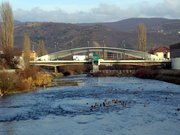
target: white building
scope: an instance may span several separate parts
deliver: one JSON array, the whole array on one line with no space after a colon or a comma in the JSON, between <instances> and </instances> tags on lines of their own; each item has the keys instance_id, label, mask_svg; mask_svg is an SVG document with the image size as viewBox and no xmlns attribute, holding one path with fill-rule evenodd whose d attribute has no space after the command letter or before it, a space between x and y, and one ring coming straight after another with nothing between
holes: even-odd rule
<instances>
[{"instance_id":1,"label":"white building","mask_svg":"<svg viewBox=\"0 0 180 135\"><path fill-rule=\"evenodd\" d=\"M82 61L86 59L86 56L84 55L73 55L73 60L77 60Z\"/></svg>"},{"instance_id":2,"label":"white building","mask_svg":"<svg viewBox=\"0 0 180 135\"><path fill-rule=\"evenodd\" d=\"M154 50L154 55L155 55L161 58L166 58L170 59L170 49L164 46L160 47Z\"/></svg>"}]
</instances>

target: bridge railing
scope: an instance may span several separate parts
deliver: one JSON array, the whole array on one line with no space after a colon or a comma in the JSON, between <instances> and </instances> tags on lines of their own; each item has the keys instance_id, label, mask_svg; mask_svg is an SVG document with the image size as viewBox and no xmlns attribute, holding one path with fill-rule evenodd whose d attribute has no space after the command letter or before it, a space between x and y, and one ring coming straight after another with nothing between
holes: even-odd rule
<instances>
[{"instance_id":1,"label":"bridge railing","mask_svg":"<svg viewBox=\"0 0 180 135\"><path fill-rule=\"evenodd\" d=\"M98 71L99 73L112 74L131 74L136 72L136 70L100 70ZM93 70L90 70L90 73L97 73L97 72L93 72Z\"/></svg>"}]
</instances>

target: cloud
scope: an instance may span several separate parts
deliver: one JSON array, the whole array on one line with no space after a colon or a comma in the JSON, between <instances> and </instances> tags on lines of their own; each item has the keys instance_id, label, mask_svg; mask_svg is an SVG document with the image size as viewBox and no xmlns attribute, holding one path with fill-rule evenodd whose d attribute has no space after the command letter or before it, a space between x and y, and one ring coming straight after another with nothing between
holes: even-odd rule
<instances>
[{"instance_id":1,"label":"cloud","mask_svg":"<svg viewBox=\"0 0 180 135\"><path fill-rule=\"evenodd\" d=\"M139 11L140 15L143 15L151 17L151 16L158 17L164 17L171 18L180 19L180 0L164 0L164 2L163 3L159 3L153 7L152 7L147 3L142 3L139 7Z\"/></svg>"},{"instance_id":2,"label":"cloud","mask_svg":"<svg viewBox=\"0 0 180 135\"><path fill-rule=\"evenodd\" d=\"M96 8L92 8L88 11L78 11L73 13L69 13L61 9L57 9L52 11L47 11L43 10L38 7L36 7L30 10L25 10L19 9L14 11L14 19L21 21L39 21L44 22L42 21L51 22L55 22L74 23L101 22L116 21L129 18L138 17L163 17L180 19L180 0L164 0L164 2L156 4L155 6L150 5L148 2L144 2L139 5L138 7L134 5L132 7L132 5L125 9L113 4L100 3L98 7Z\"/></svg>"},{"instance_id":3,"label":"cloud","mask_svg":"<svg viewBox=\"0 0 180 135\"><path fill-rule=\"evenodd\" d=\"M119 20L121 19L130 18L138 15L138 13L133 10L135 8L133 7L129 7L128 9L124 10L117 6L113 4L114 5L110 5L105 3L101 3L98 8L96 8L92 9L92 13L95 15L99 15L106 16L107 19L117 19L115 20L119 19Z\"/></svg>"}]
</instances>

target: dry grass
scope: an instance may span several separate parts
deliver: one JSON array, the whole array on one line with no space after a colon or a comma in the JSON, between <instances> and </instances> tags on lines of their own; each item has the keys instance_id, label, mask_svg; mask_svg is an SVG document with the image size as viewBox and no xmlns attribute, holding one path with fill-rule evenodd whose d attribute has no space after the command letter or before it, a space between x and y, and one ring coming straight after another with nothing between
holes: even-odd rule
<instances>
[{"instance_id":1,"label":"dry grass","mask_svg":"<svg viewBox=\"0 0 180 135\"><path fill-rule=\"evenodd\" d=\"M6 93L4 94L11 92L24 92L33 87L38 86L42 86L51 83L51 77L47 75L46 75L42 72L40 72L37 68L33 67L29 67L25 69L26 70L15 72L17 73L7 73L9 72L0 73L0 88L3 94Z\"/></svg>"}]
</instances>

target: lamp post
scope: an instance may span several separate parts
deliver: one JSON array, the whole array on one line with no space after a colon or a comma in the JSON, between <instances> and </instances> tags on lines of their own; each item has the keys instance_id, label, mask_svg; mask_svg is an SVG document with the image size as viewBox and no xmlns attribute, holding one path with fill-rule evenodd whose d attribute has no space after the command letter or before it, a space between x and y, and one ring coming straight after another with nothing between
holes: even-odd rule
<instances>
[{"instance_id":1,"label":"lamp post","mask_svg":"<svg viewBox=\"0 0 180 135\"><path fill-rule=\"evenodd\" d=\"M55 41L55 52L56 54L56 49L58 45L58 42ZM57 55L56 56L57 58Z\"/></svg>"},{"instance_id":2,"label":"lamp post","mask_svg":"<svg viewBox=\"0 0 180 135\"><path fill-rule=\"evenodd\" d=\"M34 49L34 44L33 47L33 61L35 59L34 52L35 52Z\"/></svg>"},{"instance_id":3,"label":"lamp post","mask_svg":"<svg viewBox=\"0 0 180 135\"><path fill-rule=\"evenodd\" d=\"M105 58L104 54L105 56L104 52L104 47L103 49L103 59ZM103 48L104 46L105 48L105 44L103 39Z\"/></svg>"},{"instance_id":4,"label":"lamp post","mask_svg":"<svg viewBox=\"0 0 180 135\"><path fill-rule=\"evenodd\" d=\"M72 50L74 47L74 43L75 42L71 41L71 48ZM71 50L72 58L73 61L73 51Z\"/></svg>"},{"instance_id":5,"label":"lamp post","mask_svg":"<svg viewBox=\"0 0 180 135\"><path fill-rule=\"evenodd\" d=\"M88 61L89 59L89 41L87 41L88 45Z\"/></svg>"},{"instance_id":6,"label":"lamp post","mask_svg":"<svg viewBox=\"0 0 180 135\"><path fill-rule=\"evenodd\" d=\"M56 51L56 47L58 47L58 42L55 41L55 53Z\"/></svg>"},{"instance_id":7,"label":"lamp post","mask_svg":"<svg viewBox=\"0 0 180 135\"><path fill-rule=\"evenodd\" d=\"M126 46L125 44L125 40L123 40L122 43L124 47L124 50ZM125 51L124 52L123 58L125 61Z\"/></svg>"},{"instance_id":8,"label":"lamp post","mask_svg":"<svg viewBox=\"0 0 180 135\"><path fill-rule=\"evenodd\" d=\"M75 48L74 47L74 43L75 42L71 41L71 49Z\"/></svg>"},{"instance_id":9,"label":"lamp post","mask_svg":"<svg viewBox=\"0 0 180 135\"><path fill-rule=\"evenodd\" d=\"M55 53L56 51L56 41L55 43Z\"/></svg>"}]
</instances>

